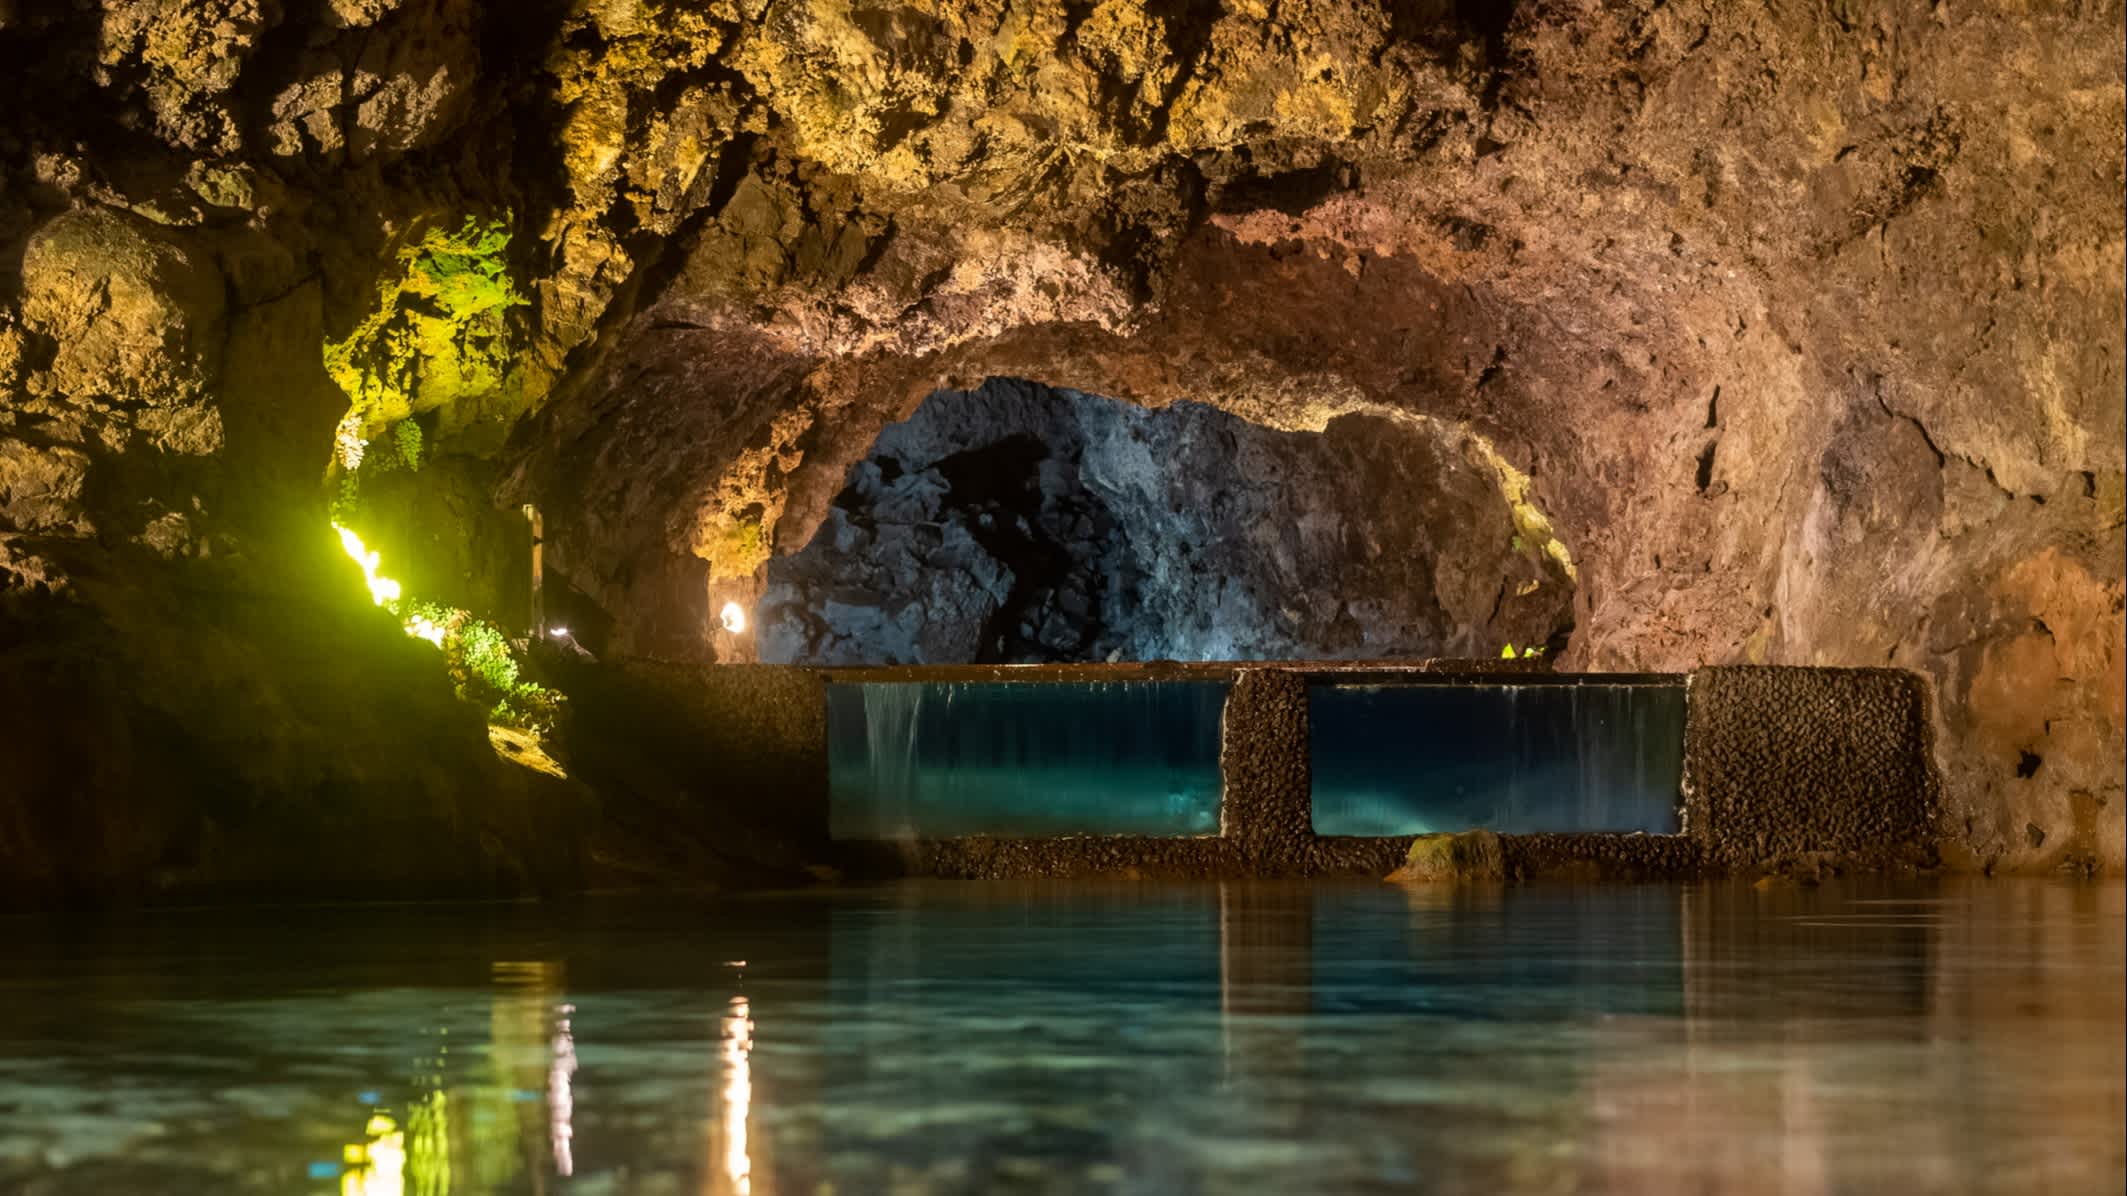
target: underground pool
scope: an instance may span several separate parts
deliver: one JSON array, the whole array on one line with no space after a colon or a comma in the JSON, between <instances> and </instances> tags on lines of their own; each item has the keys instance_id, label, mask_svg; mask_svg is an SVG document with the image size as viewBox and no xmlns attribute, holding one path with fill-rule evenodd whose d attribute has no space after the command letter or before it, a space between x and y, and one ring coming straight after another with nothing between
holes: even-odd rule
<instances>
[{"instance_id":1,"label":"underground pool","mask_svg":"<svg viewBox=\"0 0 2127 1196\"><path fill-rule=\"evenodd\" d=\"M1445 890L1371 884L909 883L877 889L683 902L157 913L81 927L11 923L0 967L0 1191L241 1194L664 1193L1861 1192L2105 1192L2121 1185L2127 889L2056 881L1953 879L1756 889L1743 883Z\"/></svg>"}]
</instances>

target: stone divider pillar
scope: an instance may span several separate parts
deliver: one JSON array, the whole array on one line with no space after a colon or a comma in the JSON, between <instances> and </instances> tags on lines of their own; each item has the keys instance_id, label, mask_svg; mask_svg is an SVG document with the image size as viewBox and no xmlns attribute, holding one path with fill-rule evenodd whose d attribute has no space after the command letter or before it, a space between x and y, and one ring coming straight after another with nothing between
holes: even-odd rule
<instances>
[{"instance_id":1,"label":"stone divider pillar","mask_svg":"<svg viewBox=\"0 0 2127 1196\"><path fill-rule=\"evenodd\" d=\"M1302 673L1272 669L1240 671L1227 698L1222 719L1220 760L1222 773L1221 836L1253 867L1269 872L1298 867L1306 860L1312 842L1309 703L1307 680Z\"/></svg>"},{"instance_id":2,"label":"stone divider pillar","mask_svg":"<svg viewBox=\"0 0 2127 1196\"><path fill-rule=\"evenodd\" d=\"M1937 836L1937 791L1930 762L1926 691L1920 677L1899 670L1756 666L1699 668L1688 679L1684 782L1684 831L1701 844L1709 860L1728 866L1760 864L1800 855L1827 854L1865 860L1927 856Z\"/></svg>"}]
</instances>

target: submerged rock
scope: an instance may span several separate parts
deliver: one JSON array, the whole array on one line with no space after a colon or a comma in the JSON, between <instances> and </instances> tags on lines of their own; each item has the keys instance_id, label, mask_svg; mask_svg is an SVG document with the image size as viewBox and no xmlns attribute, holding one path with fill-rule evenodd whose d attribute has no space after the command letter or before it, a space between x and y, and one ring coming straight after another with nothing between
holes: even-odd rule
<instances>
[{"instance_id":1,"label":"submerged rock","mask_svg":"<svg viewBox=\"0 0 2127 1196\"><path fill-rule=\"evenodd\" d=\"M1412 844L1404 864L1386 879L1399 883L1435 883L1500 882L1506 879L1505 855L1500 837L1491 831L1475 830L1466 832L1420 835Z\"/></svg>"}]
</instances>

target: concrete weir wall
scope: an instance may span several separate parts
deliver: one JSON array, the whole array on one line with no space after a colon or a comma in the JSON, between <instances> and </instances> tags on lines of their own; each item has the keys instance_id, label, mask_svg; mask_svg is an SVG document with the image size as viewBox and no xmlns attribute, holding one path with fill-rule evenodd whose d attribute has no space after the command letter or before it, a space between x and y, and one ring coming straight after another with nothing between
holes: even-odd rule
<instances>
[{"instance_id":1,"label":"concrete weir wall","mask_svg":"<svg viewBox=\"0 0 2127 1196\"><path fill-rule=\"evenodd\" d=\"M1366 666L1297 664L1149 665L926 669L807 670L740 666L710 670L703 701L719 710L718 757L743 758L730 733L771 711L769 741L753 748L755 783L789 787L794 812L824 811L826 683L973 680L1045 681L1215 679L1232 681L1221 726L1222 801L1219 835L1177 838L1085 835L1044 838L969 837L832 844L838 863L852 871L974 878L1119 874L1180 877L1385 875L1401 864L1414 838L1319 836L1312 830L1309 687L1324 683L1422 681L1570 683L1574 680L1513 665L1458 661ZM1725 667L1699 670L1687 676L1681 834L1525 834L1500 836L1506 876L1623 879L1681 876L1830 860L1869 865L1933 862L1938 807L1920 679L1894 670Z\"/></svg>"},{"instance_id":2,"label":"concrete weir wall","mask_svg":"<svg viewBox=\"0 0 2127 1196\"><path fill-rule=\"evenodd\" d=\"M1726 667L1699 670L1688 683L1683 827L1716 862L1746 866L1819 854L1851 858L1911 859L1929 856L1940 812L1929 757L1926 695L1919 677L1899 670Z\"/></svg>"}]
</instances>

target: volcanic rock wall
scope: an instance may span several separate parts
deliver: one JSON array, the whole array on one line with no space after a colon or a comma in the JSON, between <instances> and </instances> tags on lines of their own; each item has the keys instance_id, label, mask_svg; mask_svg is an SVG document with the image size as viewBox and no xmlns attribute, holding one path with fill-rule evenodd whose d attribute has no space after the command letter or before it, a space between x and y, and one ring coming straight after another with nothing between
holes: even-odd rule
<instances>
[{"instance_id":1,"label":"volcanic rock wall","mask_svg":"<svg viewBox=\"0 0 2127 1196\"><path fill-rule=\"evenodd\" d=\"M198 610L217 635L252 636L228 610L359 581L319 543L335 446L420 423L439 493L545 507L554 586L626 651L746 658L753 644L713 630L717 605L759 598L769 560L807 544L878 433L933 391L1006 375L1156 406L1189 399L1275 429L1314 430L1353 412L1464 436L1488 453L1520 535L1576 575L1568 667L1681 671L1706 663L1897 665L1926 677L1952 863L2046 869L2086 852L2117 870L2127 858L2123 604L2123 21L2120 3L1747 6L1712 0L1529 0L1516 4L778 0L99 0L30 4L0 2L0 550L9 670L27 643L66 660L72 643L124 678L156 638L156 610ZM225 703L193 700L169 676L213 676L215 651L129 694L178 742L221 742L202 723L231 718L269 742L297 687L261 652ZM445 501L433 523L386 546L388 560L494 535L489 511ZM387 619L321 615L335 643L396 635ZM323 773L359 779L365 745L323 737ZM390 711L388 686L354 704Z\"/></svg>"}]
</instances>

